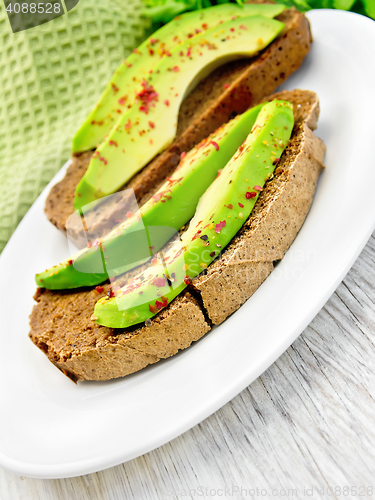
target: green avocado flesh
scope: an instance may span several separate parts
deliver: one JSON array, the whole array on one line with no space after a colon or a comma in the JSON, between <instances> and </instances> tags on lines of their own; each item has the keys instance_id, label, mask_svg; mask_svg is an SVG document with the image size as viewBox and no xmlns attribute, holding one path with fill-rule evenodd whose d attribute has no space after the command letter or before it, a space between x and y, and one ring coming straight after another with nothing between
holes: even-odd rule
<instances>
[{"instance_id":1,"label":"green avocado flesh","mask_svg":"<svg viewBox=\"0 0 375 500\"><path fill-rule=\"evenodd\" d=\"M140 45L119 67L114 74L99 101L76 134L73 140L73 152L81 152L95 149L104 139L129 105L133 103L136 96L134 91L144 79L146 79L160 58L168 57L171 51L178 45L203 31L218 25L222 21L226 21L234 17L248 17L254 15L261 15L268 18L276 17L285 9L284 5L278 4L245 4L242 8L234 4L225 4L181 15L157 31Z\"/></svg>"},{"instance_id":2,"label":"green avocado flesh","mask_svg":"<svg viewBox=\"0 0 375 500\"><path fill-rule=\"evenodd\" d=\"M94 247L82 251L64 262L37 275L36 280L38 286L50 289L63 289L97 285L138 265L142 259L147 259L163 247L176 232L193 217L200 198L214 180L218 173L227 163L246 138L264 104L261 104L236 117L199 144L183 157L176 171L145 205L134 215L128 212L128 219L104 238L95 242Z\"/></svg>"},{"instance_id":3,"label":"green avocado flesh","mask_svg":"<svg viewBox=\"0 0 375 500\"><path fill-rule=\"evenodd\" d=\"M214 28L209 29L182 43L171 51L171 56L163 58L154 68L153 73L138 86L137 97L134 103L122 116L103 143L98 147L91 160L87 171L76 188L74 206L76 210L85 210L85 206L120 189L136 173L159 153L168 147L175 137L179 108L185 94L195 82L211 72L217 66L238 57L252 56L267 46L282 31L284 24L276 20L257 16L252 16L227 21Z\"/></svg>"},{"instance_id":4,"label":"green avocado flesh","mask_svg":"<svg viewBox=\"0 0 375 500\"><path fill-rule=\"evenodd\" d=\"M202 272L220 253L230 242L248 218L265 183L272 175L276 165L291 136L294 123L292 105L284 101L272 101L262 108L251 132L220 174L201 197L195 214L181 240L174 243L170 249L153 260L154 264L136 276L123 288L113 288L114 298L102 298L96 304L94 314L99 324L115 328L124 328L144 321L152 317L165 307L186 287L190 280Z\"/></svg>"}]
</instances>

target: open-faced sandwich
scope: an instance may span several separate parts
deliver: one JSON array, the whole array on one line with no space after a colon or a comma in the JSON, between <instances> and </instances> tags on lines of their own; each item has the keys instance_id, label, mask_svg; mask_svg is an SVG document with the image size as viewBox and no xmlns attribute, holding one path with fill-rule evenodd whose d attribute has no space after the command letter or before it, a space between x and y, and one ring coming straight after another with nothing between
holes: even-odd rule
<instances>
[{"instance_id":1,"label":"open-faced sandwich","mask_svg":"<svg viewBox=\"0 0 375 500\"><path fill-rule=\"evenodd\" d=\"M74 158L64 179L53 188L47 200L46 211L49 218L60 229L66 230L82 250L65 261L37 275L36 303L32 313L30 338L60 370L74 380L107 380L132 373L188 347L241 306L256 290L289 248L308 213L323 165L325 146L313 133L319 114L319 102L315 92L303 90L285 91L270 95L280 83L299 67L309 50L311 39L308 20L295 9L289 10L278 4L227 4L180 16L145 41L119 68L96 107L76 135L73 142Z\"/></svg>"}]
</instances>

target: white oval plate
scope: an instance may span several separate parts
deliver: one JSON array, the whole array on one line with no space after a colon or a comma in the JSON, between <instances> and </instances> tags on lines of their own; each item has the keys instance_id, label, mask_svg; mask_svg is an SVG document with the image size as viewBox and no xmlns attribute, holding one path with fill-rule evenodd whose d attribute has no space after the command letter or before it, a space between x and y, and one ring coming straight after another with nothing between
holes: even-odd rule
<instances>
[{"instance_id":1,"label":"white oval plate","mask_svg":"<svg viewBox=\"0 0 375 500\"><path fill-rule=\"evenodd\" d=\"M33 305L34 273L63 259L68 252L66 239L46 219L43 211L44 201L51 186L63 176L62 172L53 180L25 217L2 254L0 261L1 350L0 355L0 464L6 468L27 476L43 478L58 478L82 475L120 464L160 446L194 426L230 400L268 368L298 336L322 307L356 259L375 226L374 186L375 180L373 127L375 111L373 92L375 77L375 23L364 17L339 11L320 10L309 13L315 40L313 47L303 66L283 87L291 89L299 87L316 91L320 97L322 110L318 133L327 144L326 171L322 174L312 208L301 231L285 258L250 300L225 322L190 348L171 358L125 378L108 382L74 384L60 373L28 339L28 318Z\"/></svg>"}]
</instances>

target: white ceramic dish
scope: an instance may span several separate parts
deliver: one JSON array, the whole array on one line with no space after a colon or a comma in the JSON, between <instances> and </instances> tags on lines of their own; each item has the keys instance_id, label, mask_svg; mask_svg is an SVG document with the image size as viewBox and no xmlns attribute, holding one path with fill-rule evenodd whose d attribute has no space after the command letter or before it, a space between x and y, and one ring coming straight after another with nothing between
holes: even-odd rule
<instances>
[{"instance_id":1,"label":"white ceramic dish","mask_svg":"<svg viewBox=\"0 0 375 500\"><path fill-rule=\"evenodd\" d=\"M229 319L190 348L176 356L123 379L102 383L82 383L76 386L61 374L28 339L28 317L33 305L34 273L63 259L68 253L66 239L44 218L43 207L48 187L23 220L0 258L1 349L0 354L0 465L24 475L45 478L58 478L80 475L104 469L134 458L165 443L197 424L231 399L267 369L299 335L327 300L357 257L375 227L373 123L375 112L373 89L375 78L375 22L343 11L310 11L315 44L303 67L286 83L285 88L306 88L316 91L320 97L322 110L318 133L327 143L326 169L320 180L312 208L300 233L283 261L249 301Z\"/></svg>"}]
</instances>

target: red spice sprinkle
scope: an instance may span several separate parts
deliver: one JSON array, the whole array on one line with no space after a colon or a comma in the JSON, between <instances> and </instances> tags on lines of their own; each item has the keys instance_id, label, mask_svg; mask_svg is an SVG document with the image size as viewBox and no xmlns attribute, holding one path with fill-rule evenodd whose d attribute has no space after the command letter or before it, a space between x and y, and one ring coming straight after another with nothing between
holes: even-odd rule
<instances>
[{"instance_id":1,"label":"red spice sprinkle","mask_svg":"<svg viewBox=\"0 0 375 500\"><path fill-rule=\"evenodd\" d=\"M221 223L216 224L215 228L215 232L219 234L222 228L226 226L226 222L225 220L223 221L219 222Z\"/></svg>"},{"instance_id":2,"label":"red spice sprinkle","mask_svg":"<svg viewBox=\"0 0 375 500\"><path fill-rule=\"evenodd\" d=\"M233 27L229 30L232 32L236 31L235 30Z\"/></svg>"},{"instance_id":3,"label":"red spice sprinkle","mask_svg":"<svg viewBox=\"0 0 375 500\"><path fill-rule=\"evenodd\" d=\"M129 211L126 213L126 217L129 218L133 216L133 213L130 211Z\"/></svg>"},{"instance_id":4,"label":"red spice sprinkle","mask_svg":"<svg viewBox=\"0 0 375 500\"><path fill-rule=\"evenodd\" d=\"M184 55L183 51L180 51L179 53L179 57L180 55L181 57Z\"/></svg>"},{"instance_id":5,"label":"red spice sprinkle","mask_svg":"<svg viewBox=\"0 0 375 500\"><path fill-rule=\"evenodd\" d=\"M120 105L124 105L127 99L127 98L126 94L125 96L121 97L118 101Z\"/></svg>"},{"instance_id":6,"label":"red spice sprinkle","mask_svg":"<svg viewBox=\"0 0 375 500\"><path fill-rule=\"evenodd\" d=\"M155 304L158 310L160 311L160 310L168 305L168 299L165 297L163 296L161 297L162 301L158 301L156 300Z\"/></svg>"},{"instance_id":7,"label":"red spice sprinkle","mask_svg":"<svg viewBox=\"0 0 375 500\"><path fill-rule=\"evenodd\" d=\"M240 29L247 30L247 27L246 26L242 24L241 26L240 24Z\"/></svg>"},{"instance_id":8,"label":"red spice sprinkle","mask_svg":"<svg viewBox=\"0 0 375 500\"><path fill-rule=\"evenodd\" d=\"M111 298L115 296L115 295L112 289L110 289L107 294L108 297Z\"/></svg>"},{"instance_id":9,"label":"red spice sprinkle","mask_svg":"<svg viewBox=\"0 0 375 500\"><path fill-rule=\"evenodd\" d=\"M178 67L177 65L173 67L172 70L174 72L179 72L180 70L179 65Z\"/></svg>"},{"instance_id":10,"label":"red spice sprinkle","mask_svg":"<svg viewBox=\"0 0 375 500\"><path fill-rule=\"evenodd\" d=\"M255 198L257 194L256 192L246 192L246 195L245 195L247 199Z\"/></svg>"},{"instance_id":11,"label":"red spice sprinkle","mask_svg":"<svg viewBox=\"0 0 375 500\"><path fill-rule=\"evenodd\" d=\"M191 48L189 47L187 51L187 57L190 57L191 55Z\"/></svg>"},{"instance_id":12,"label":"red spice sprinkle","mask_svg":"<svg viewBox=\"0 0 375 500\"><path fill-rule=\"evenodd\" d=\"M238 203L238 205L242 208L244 208L244 205L242 203Z\"/></svg>"},{"instance_id":13,"label":"red spice sprinkle","mask_svg":"<svg viewBox=\"0 0 375 500\"><path fill-rule=\"evenodd\" d=\"M114 92L117 93L119 90L119 88L112 82L111 81L111 85Z\"/></svg>"},{"instance_id":14,"label":"red spice sprinkle","mask_svg":"<svg viewBox=\"0 0 375 500\"><path fill-rule=\"evenodd\" d=\"M148 84L147 80L144 79L142 83L143 90L137 94L137 98L141 101L142 104L139 109L147 114L151 105L155 107L154 101L158 101L158 94L155 90L153 86Z\"/></svg>"},{"instance_id":15,"label":"red spice sprinkle","mask_svg":"<svg viewBox=\"0 0 375 500\"><path fill-rule=\"evenodd\" d=\"M217 151L219 151L219 145L214 141L210 141L211 145L212 144L216 150Z\"/></svg>"},{"instance_id":16,"label":"red spice sprinkle","mask_svg":"<svg viewBox=\"0 0 375 500\"><path fill-rule=\"evenodd\" d=\"M225 206L229 209L233 209L233 205L231 204L229 204Z\"/></svg>"},{"instance_id":17,"label":"red spice sprinkle","mask_svg":"<svg viewBox=\"0 0 375 500\"><path fill-rule=\"evenodd\" d=\"M167 106L169 106L169 99L168 101L167 99L162 102Z\"/></svg>"},{"instance_id":18,"label":"red spice sprinkle","mask_svg":"<svg viewBox=\"0 0 375 500\"><path fill-rule=\"evenodd\" d=\"M183 160L186 155L186 152L185 151L181 153L180 159Z\"/></svg>"},{"instance_id":19,"label":"red spice sprinkle","mask_svg":"<svg viewBox=\"0 0 375 500\"><path fill-rule=\"evenodd\" d=\"M153 38L151 39L150 40L150 44L152 45L156 44L159 40L160 39Z\"/></svg>"},{"instance_id":20,"label":"red spice sprinkle","mask_svg":"<svg viewBox=\"0 0 375 500\"><path fill-rule=\"evenodd\" d=\"M203 23L202 26L202 27L204 30L208 29L208 24L207 23Z\"/></svg>"},{"instance_id":21,"label":"red spice sprinkle","mask_svg":"<svg viewBox=\"0 0 375 500\"><path fill-rule=\"evenodd\" d=\"M262 191L262 187L258 185L255 185L253 189L257 191Z\"/></svg>"},{"instance_id":22,"label":"red spice sprinkle","mask_svg":"<svg viewBox=\"0 0 375 500\"><path fill-rule=\"evenodd\" d=\"M149 309L151 313L155 314L157 311L157 307L158 306L149 304Z\"/></svg>"},{"instance_id":23,"label":"red spice sprinkle","mask_svg":"<svg viewBox=\"0 0 375 500\"><path fill-rule=\"evenodd\" d=\"M225 83L224 86L225 90L226 89L230 87L230 84L229 83Z\"/></svg>"},{"instance_id":24,"label":"red spice sprinkle","mask_svg":"<svg viewBox=\"0 0 375 500\"><path fill-rule=\"evenodd\" d=\"M189 276L185 276L184 281L185 284L188 285L192 282L191 278Z\"/></svg>"},{"instance_id":25,"label":"red spice sprinkle","mask_svg":"<svg viewBox=\"0 0 375 500\"><path fill-rule=\"evenodd\" d=\"M91 125L95 125L102 126L104 122L103 120L97 121L93 120L92 122L91 120Z\"/></svg>"},{"instance_id":26,"label":"red spice sprinkle","mask_svg":"<svg viewBox=\"0 0 375 500\"><path fill-rule=\"evenodd\" d=\"M155 126L154 122L150 121L148 123L151 128L154 129L155 127Z\"/></svg>"},{"instance_id":27,"label":"red spice sprinkle","mask_svg":"<svg viewBox=\"0 0 375 500\"><path fill-rule=\"evenodd\" d=\"M105 166L106 165L108 164L108 160L107 160L103 157L99 157L99 160L103 162L104 162Z\"/></svg>"},{"instance_id":28,"label":"red spice sprinkle","mask_svg":"<svg viewBox=\"0 0 375 500\"><path fill-rule=\"evenodd\" d=\"M148 49L149 55L153 56L154 54L154 50L153 49L149 47Z\"/></svg>"},{"instance_id":29,"label":"red spice sprinkle","mask_svg":"<svg viewBox=\"0 0 375 500\"><path fill-rule=\"evenodd\" d=\"M109 143L110 146L115 145L113 146L118 147L118 143L115 141L114 140L110 140Z\"/></svg>"},{"instance_id":30,"label":"red spice sprinkle","mask_svg":"<svg viewBox=\"0 0 375 500\"><path fill-rule=\"evenodd\" d=\"M69 260L68 263L69 267L70 266L73 264L73 260Z\"/></svg>"},{"instance_id":31,"label":"red spice sprinkle","mask_svg":"<svg viewBox=\"0 0 375 500\"><path fill-rule=\"evenodd\" d=\"M124 127L127 131L128 130L131 128L132 124L130 119L128 119L128 120Z\"/></svg>"},{"instance_id":32,"label":"red spice sprinkle","mask_svg":"<svg viewBox=\"0 0 375 500\"><path fill-rule=\"evenodd\" d=\"M96 286L95 289L98 294L101 294L104 290L105 289L101 286Z\"/></svg>"},{"instance_id":33,"label":"red spice sprinkle","mask_svg":"<svg viewBox=\"0 0 375 500\"><path fill-rule=\"evenodd\" d=\"M166 285L166 281L165 278L161 277L156 277L152 280L151 284L160 288L165 286Z\"/></svg>"}]
</instances>

